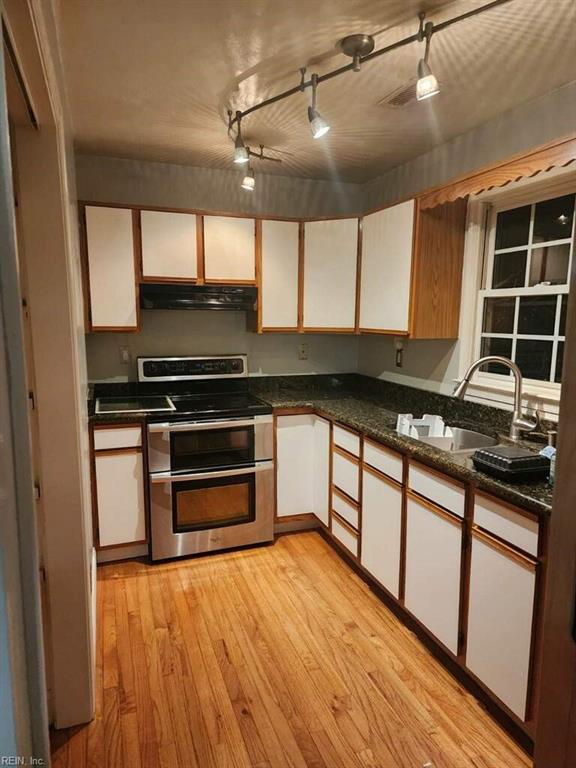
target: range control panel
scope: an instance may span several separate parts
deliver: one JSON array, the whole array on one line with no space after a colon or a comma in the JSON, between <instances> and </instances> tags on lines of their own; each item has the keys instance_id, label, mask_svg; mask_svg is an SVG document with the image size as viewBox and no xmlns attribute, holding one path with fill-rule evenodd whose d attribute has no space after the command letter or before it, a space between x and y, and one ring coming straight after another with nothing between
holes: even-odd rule
<instances>
[{"instance_id":1,"label":"range control panel","mask_svg":"<svg viewBox=\"0 0 576 768\"><path fill-rule=\"evenodd\" d=\"M227 378L237 378L247 376L247 355L236 355L234 356L208 357L200 357L138 358L138 381L182 381L194 379Z\"/></svg>"}]
</instances>

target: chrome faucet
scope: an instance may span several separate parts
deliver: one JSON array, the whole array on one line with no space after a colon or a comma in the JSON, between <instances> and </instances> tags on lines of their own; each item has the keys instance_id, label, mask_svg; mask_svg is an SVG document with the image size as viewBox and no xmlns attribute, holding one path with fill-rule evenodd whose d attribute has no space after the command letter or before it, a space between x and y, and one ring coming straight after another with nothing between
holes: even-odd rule
<instances>
[{"instance_id":1,"label":"chrome faucet","mask_svg":"<svg viewBox=\"0 0 576 768\"><path fill-rule=\"evenodd\" d=\"M510 440L517 441L520 439L522 431L533 431L538 425L538 420L523 415L522 410L522 375L520 370L516 363L505 357L493 355L479 358L476 362L471 364L463 378L457 385L453 393L453 397L463 400L471 378L474 372L483 365L487 363L497 363L508 367L512 372L515 378L514 407L510 431Z\"/></svg>"}]
</instances>

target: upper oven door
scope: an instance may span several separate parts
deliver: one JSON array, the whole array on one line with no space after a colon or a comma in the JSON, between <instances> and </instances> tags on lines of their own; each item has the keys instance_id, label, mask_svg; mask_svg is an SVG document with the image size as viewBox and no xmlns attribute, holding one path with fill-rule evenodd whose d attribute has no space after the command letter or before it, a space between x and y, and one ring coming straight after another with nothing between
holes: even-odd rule
<instances>
[{"instance_id":1,"label":"upper oven door","mask_svg":"<svg viewBox=\"0 0 576 768\"><path fill-rule=\"evenodd\" d=\"M150 472L180 472L246 465L255 461L271 459L273 448L273 425L272 416L258 416L248 419L232 419L198 422L151 424L148 428L148 459Z\"/></svg>"}]
</instances>

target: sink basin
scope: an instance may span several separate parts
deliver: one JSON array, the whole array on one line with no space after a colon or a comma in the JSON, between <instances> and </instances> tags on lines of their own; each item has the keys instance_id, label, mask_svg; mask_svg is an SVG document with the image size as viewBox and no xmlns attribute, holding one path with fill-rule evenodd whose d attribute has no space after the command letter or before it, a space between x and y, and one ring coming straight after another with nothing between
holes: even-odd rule
<instances>
[{"instance_id":1,"label":"sink basin","mask_svg":"<svg viewBox=\"0 0 576 768\"><path fill-rule=\"evenodd\" d=\"M499 441L493 437L471 430L455 427L450 427L453 433L453 437L419 437L420 441L443 450L453 453L471 453L478 449L497 445Z\"/></svg>"}]
</instances>

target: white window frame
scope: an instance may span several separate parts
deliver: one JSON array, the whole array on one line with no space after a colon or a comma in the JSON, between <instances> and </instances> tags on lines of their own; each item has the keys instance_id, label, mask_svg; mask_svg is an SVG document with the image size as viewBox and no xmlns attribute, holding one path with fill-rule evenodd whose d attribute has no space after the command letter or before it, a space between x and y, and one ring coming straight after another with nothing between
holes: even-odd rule
<instances>
[{"instance_id":1,"label":"white window frame","mask_svg":"<svg viewBox=\"0 0 576 768\"><path fill-rule=\"evenodd\" d=\"M480 356L483 300L484 296L564 294L569 292L569 285L541 286L537 288L490 289L484 288L492 273L494 251L495 223L497 212L576 192L576 174L570 167L550 170L544 179L524 179L512 185L478 195L469 202L465 244L462 301L460 324L460 345L458 365L458 378L462 377L470 364ZM503 375L477 371L473 376L467 395L469 399L509 410L513 403L514 380ZM525 379L523 387L525 408L538 409L546 418L557 419L561 387L559 383ZM568 281L576 265L574 255L576 248L573 239L569 265Z\"/></svg>"}]
</instances>

